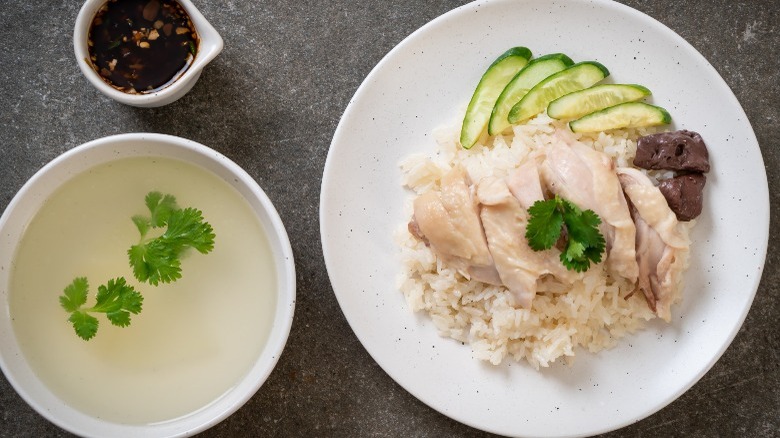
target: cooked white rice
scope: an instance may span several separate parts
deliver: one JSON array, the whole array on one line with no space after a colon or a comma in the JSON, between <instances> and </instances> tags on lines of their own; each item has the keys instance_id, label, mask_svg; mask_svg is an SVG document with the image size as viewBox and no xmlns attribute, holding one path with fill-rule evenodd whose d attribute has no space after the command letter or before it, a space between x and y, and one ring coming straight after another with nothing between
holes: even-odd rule
<instances>
[{"instance_id":1,"label":"cooked white rice","mask_svg":"<svg viewBox=\"0 0 780 438\"><path fill-rule=\"evenodd\" d=\"M645 321L655 317L640 291L625 299L635 286L622 279L613 279L605 271L603 263L592 267L574 284L564 286L551 278L542 278L531 309L514 308L511 304L510 292L505 288L466 279L454 270L443 265L426 245L414 238L403 223L396 236L402 251L403 269L398 284L412 311L427 311L441 335L469 344L477 358L499 365L507 356L517 361L527 360L534 368L545 367L564 355L570 364L579 345L594 353L613 346L617 340L641 328ZM436 129L433 134L439 147L433 156L415 154L402 160L403 184L418 194L438 186L439 179L456 165L461 165L475 182L488 175L503 176L520 165L528 154L537 149L545 149L553 140L552 135L556 129L568 129L565 125L542 114L525 124L516 126L510 135L483 138L470 150L462 149L458 143L459 125ZM635 139L650 132L642 129L613 131L609 134L575 135L583 142L613 157L617 166L630 166L636 150ZM411 196L407 205L407 218L412 216ZM687 268L688 255L686 251L679 255ZM687 239L689 226L680 226ZM683 286L678 284L676 302Z\"/></svg>"}]
</instances>

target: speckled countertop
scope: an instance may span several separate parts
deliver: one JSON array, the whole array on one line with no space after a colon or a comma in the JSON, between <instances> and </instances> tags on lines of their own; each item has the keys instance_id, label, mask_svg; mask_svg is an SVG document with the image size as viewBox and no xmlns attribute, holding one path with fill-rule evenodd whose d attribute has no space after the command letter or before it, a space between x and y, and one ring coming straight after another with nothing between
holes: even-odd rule
<instances>
[{"instance_id":1,"label":"speckled countertop","mask_svg":"<svg viewBox=\"0 0 780 438\"><path fill-rule=\"evenodd\" d=\"M4 0L0 6L0 210L4 210L16 192L40 167L61 153L87 141L116 133L146 131L179 135L213 147L243 166L259 183L275 203L289 233L296 257L298 300L292 331L281 361L259 392L234 415L201 435L208 437L296 436L488 436L452 420L421 403L394 382L367 354L346 322L331 289L319 244L318 198L322 172L331 137L350 98L372 67L396 44L424 23L464 2L399 0L395 1L215 1L193 0L225 39L225 51L207 68L193 91L175 104L159 109L136 109L118 104L99 94L80 74L72 52L72 29L81 1ZM675 402L641 422L604 436L780 437L780 301L775 280L780 272L773 225L764 276L751 310L734 342L706 376ZM772 206L772 225L776 224L780 134L780 4L775 0L732 1L728 0L630 0L622 2L654 17L684 37L709 60L736 94L755 130L766 165ZM69 436L32 410L0 376L0 437Z\"/></svg>"}]
</instances>

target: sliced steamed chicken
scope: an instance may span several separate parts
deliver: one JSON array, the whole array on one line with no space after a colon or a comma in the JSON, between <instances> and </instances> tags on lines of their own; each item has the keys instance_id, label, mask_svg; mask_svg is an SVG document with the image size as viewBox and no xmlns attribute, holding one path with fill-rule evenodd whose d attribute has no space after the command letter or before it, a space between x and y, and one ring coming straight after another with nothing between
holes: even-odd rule
<instances>
[{"instance_id":1,"label":"sliced steamed chicken","mask_svg":"<svg viewBox=\"0 0 780 438\"><path fill-rule=\"evenodd\" d=\"M663 195L642 172L632 168L621 168L616 171L624 191L630 202L631 211L636 227L636 249L639 272L638 288L642 291L650 308L661 318L668 322L671 318L670 307L674 299L673 292L677 284L677 280L683 269L683 263L679 253L688 249L689 243L681 234L676 216L669 207Z\"/></svg>"},{"instance_id":2,"label":"sliced steamed chicken","mask_svg":"<svg viewBox=\"0 0 780 438\"><path fill-rule=\"evenodd\" d=\"M560 252L555 249L536 253L528 245L525 235L528 218L526 208L510 191L507 180L494 177L486 177L480 181L477 187L477 197L481 205L480 214L490 250L497 270L502 282L511 292L520 306L530 308L537 291L537 280L545 274L551 274L564 281L572 281L575 274L566 270L558 259ZM508 179L516 183L518 179L530 179L531 184L520 183L518 187L523 189L523 199L543 200L536 164L531 162L512 173ZM534 189L533 174L537 175Z\"/></svg>"},{"instance_id":3,"label":"sliced steamed chicken","mask_svg":"<svg viewBox=\"0 0 780 438\"><path fill-rule=\"evenodd\" d=\"M510 173L507 178L507 185L511 193L520 203L522 208L526 210L532 206L537 200L544 200L544 195L541 178L539 171L539 166L544 158L544 153L535 152L529 156L528 160L515 170Z\"/></svg>"},{"instance_id":4,"label":"sliced steamed chicken","mask_svg":"<svg viewBox=\"0 0 780 438\"><path fill-rule=\"evenodd\" d=\"M487 245L486 239L480 222L478 205L472 194L468 177L461 168L455 168L442 178L439 190L430 190L417 197L414 201L414 214L408 227L410 232L430 246L434 253L449 267L455 269L468 278L496 285L502 284Z\"/></svg>"},{"instance_id":5,"label":"sliced steamed chicken","mask_svg":"<svg viewBox=\"0 0 780 438\"><path fill-rule=\"evenodd\" d=\"M546 157L541 167L542 179L549 190L572 202L580 208L593 210L602 220L600 229L606 240L606 266L611 273L627 279L633 283L637 281L639 271L636 258L635 242L636 228L632 219L611 158L576 140L570 133L559 130L555 134L557 141L547 150Z\"/></svg>"}]
</instances>

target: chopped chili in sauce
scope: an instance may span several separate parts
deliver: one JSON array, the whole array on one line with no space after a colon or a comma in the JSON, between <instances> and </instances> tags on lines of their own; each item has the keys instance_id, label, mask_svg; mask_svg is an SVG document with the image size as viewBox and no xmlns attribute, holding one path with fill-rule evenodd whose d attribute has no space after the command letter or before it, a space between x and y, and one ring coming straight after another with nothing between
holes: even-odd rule
<instances>
[{"instance_id":1,"label":"chopped chili in sauce","mask_svg":"<svg viewBox=\"0 0 780 438\"><path fill-rule=\"evenodd\" d=\"M88 39L90 58L92 66L107 83L117 89L132 94L158 91L173 82L187 70L196 56L199 38L189 16L182 6L176 0L110 0L98 10L91 24Z\"/></svg>"}]
</instances>

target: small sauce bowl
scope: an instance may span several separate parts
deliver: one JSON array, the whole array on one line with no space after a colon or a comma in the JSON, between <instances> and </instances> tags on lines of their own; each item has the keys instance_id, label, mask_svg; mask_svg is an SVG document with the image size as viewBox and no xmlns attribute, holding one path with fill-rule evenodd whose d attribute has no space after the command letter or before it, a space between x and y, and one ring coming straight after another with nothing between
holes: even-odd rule
<instances>
[{"instance_id":1,"label":"small sauce bowl","mask_svg":"<svg viewBox=\"0 0 780 438\"><path fill-rule=\"evenodd\" d=\"M184 96L195 84L205 66L220 53L224 45L222 38L215 29L189 0L177 0L189 17L199 37L199 42L196 47L194 59L186 70L169 84L152 92L131 94L117 89L105 81L95 69L90 59L89 42L89 34L92 23L100 8L107 3L107 0L87 0L82 7L76 20L74 32L74 50L78 65L85 77L100 91L107 96L119 102L136 107L159 107L173 102Z\"/></svg>"}]
</instances>

